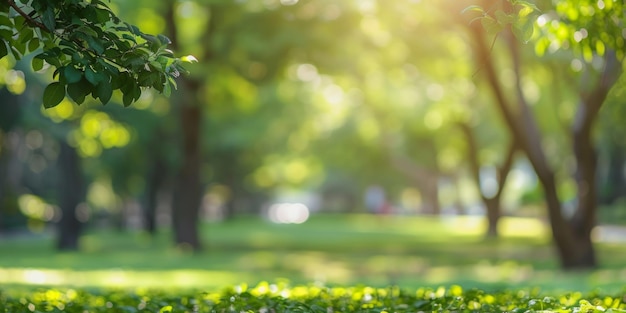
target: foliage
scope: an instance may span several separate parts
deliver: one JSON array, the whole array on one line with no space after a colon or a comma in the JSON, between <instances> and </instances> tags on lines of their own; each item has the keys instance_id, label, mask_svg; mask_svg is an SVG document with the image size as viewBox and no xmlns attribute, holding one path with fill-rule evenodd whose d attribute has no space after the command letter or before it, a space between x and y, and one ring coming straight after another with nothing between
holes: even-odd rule
<instances>
[{"instance_id":1,"label":"foliage","mask_svg":"<svg viewBox=\"0 0 626 313\"><path fill-rule=\"evenodd\" d=\"M530 2L521 0L510 0L510 5L501 8L494 5L493 8L484 8L478 5L471 5L465 8L462 12L473 11L478 11L481 15L477 17L487 32L491 34L496 34L510 25L512 31L517 38L525 42L531 39L533 32L534 17L539 10L536 5Z\"/></svg>"},{"instance_id":2,"label":"foliage","mask_svg":"<svg viewBox=\"0 0 626 313\"><path fill-rule=\"evenodd\" d=\"M584 0L580 1L555 1L555 9L553 14L544 14L536 21L541 32L537 38L536 51L541 56L547 51L555 50L559 48L567 49L572 48L577 55L581 55L586 62L592 62L594 54L602 56L608 51L614 51L618 60L622 60L624 56L624 38L623 31L626 21L624 1L598 1Z\"/></svg>"},{"instance_id":3,"label":"foliage","mask_svg":"<svg viewBox=\"0 0 626 313\"><path fill-rule=\"evenodd\" d=\"M421 311L442 312L552 312L568 313L626 312L626 305L623 298L597 294L570 293L556 296L544 296L535 290L501 291L491 293L480 289L464 290L459 286L454 285L447 288L420 288L414 291L403 290L397 287L377 288L364 286L352 287L330 287L314 285L290 286L284 282L273 284L262 282L249 290L246 284L226 288L219 292L180 292L176 294L157 291L138 290L131 293L121 290L114 290L89 292L85 290L40 289L25 296L16 296L0 292L0 311L5 312L159 312L338 312L411 312Z\"/></svg>"},{"instance_id":4,"label":"foliage","mask_svg":"<svg viewBox=\"0 0 626 313\"><path fill-rule=\"evenodd\" d=\"M42 51L32 59L32 67L35 72L45 68L47 64L55 68L53 76L58 80L49 84L43 92L43 106L49 108L58 105L66 95L79 104L85 101L86 96L90 95L104 104L109 102L115 90L120 90L123 95L123 102L126 107L139 99L143 88L152 88L166 95L170 95L172 87L176 87L175 79L183 70L181 62L195 60L192 56L176 58L167 47L171 40L162 35L153 36L144 33L137 27L119 19L107 4L99 0L90 1L78 0L17 1L11 0L0 3L0 58L10 55L19 60L28 52Z\"/></svg>"}]
</instances>

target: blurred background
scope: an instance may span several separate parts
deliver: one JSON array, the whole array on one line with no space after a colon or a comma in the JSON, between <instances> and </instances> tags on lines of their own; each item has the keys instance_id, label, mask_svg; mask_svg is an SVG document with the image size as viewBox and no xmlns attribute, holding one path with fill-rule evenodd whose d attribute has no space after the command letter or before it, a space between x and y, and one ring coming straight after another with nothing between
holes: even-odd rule
<instances>
[{"instance_id":1,"label":"blurred background","mask_svg":"<svg viewBox=\"0 0 626 313\"><path fill-rule=\"evenodd\" d=\"M581 100L606 71L605 41L625 37L622 28L612 34L588 21L603 23L605 15L593 14L566 22L559 20L561 7L539 1L541 9L513 51L510 36L485 33L489 64L482 62L472 14L460 13L471 1L184 0L176 1L111 1L110 6L122 18L148 33L168 35L177 55L193 54L200 62L186 66L191 73L178 79L178 89L169 99L147 89L133 106L124 108L119 94L105 107L94 101L78 106L67 99L55 108L44 110L40 98L51 77L49 69L33 74L28 57L18 63L6 56L0 64L0 284L41 285L180 287L208 288L281 279L304 283L420 286L457 283L466 286L498 287L531 286L568 289L619 288L626 283L626 121L624 79L617 79L589 130L597 157L595 180L585 185L598 191L591 207L593 227L589 234L596 260L582 271L562 272L567 263L552 237L568 231L555 229L538 174L502 114L493 95L496 83L486 78L494 68L503 94L529 109L540 133L530 139L540 147L553 176L561 216L574 218L581 209L581 185L575 173L581 162L574 153L576 120Z\"/></svg>"}]
</instances>

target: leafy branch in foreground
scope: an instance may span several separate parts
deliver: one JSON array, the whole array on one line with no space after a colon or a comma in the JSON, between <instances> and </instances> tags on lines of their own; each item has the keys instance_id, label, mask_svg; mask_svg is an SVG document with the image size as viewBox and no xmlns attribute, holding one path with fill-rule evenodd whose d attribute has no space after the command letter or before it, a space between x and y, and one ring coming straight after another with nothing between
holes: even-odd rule
<instances>
[{"instance_id":1,"label":"leafy branch in foreground","mask_svg":"<svg viewBox=\"0 0 626 313\"><path fill-rule=\"evenodd\" d=\"M176 88L176 79L184 69L181 63L197 61L192 55L177 59L167 47L171 42L166 36L145 34L137 27L119 19L106 3L100 0L8 0L0 3L0 58L10 55L19 60L28 52L43 50L33 58L31 64L34 71L40 71L48 64L55 68L53 76L56 80L45 87L43 103L45 108L57 106L66 95L80 105L89 94L103 104L109 103L114 90L120 90L123 95L123 105L128 106L139 99L143 88L152 88L167 96L171 94L172 88Z\"/></svg>"},{"instance_id":2,"label":"leafy branch in foreground","mask_svg":"<svg viewBox=\"0 0 626 313\"><path fill-rule=\"evenodd\" d=\"M516 37L524 42L528 42L532 37L534 30L533 26L536 15L539 11L538 7L534 4L530 2L522 0L508 0L508 6L486 9L479 5L471 5L465 8L461 13L466 13L472 11L477 12L480 14L471 21L480 20L482 25L489 34L495 35L509 26Z\"/></svg>"}]
</instances>

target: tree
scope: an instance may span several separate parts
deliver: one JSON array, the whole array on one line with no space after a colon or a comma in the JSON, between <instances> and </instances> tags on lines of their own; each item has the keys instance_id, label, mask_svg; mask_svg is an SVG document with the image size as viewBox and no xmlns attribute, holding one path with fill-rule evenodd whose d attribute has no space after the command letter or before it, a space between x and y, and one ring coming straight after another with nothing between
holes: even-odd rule
<instances>
[{"instance_id":1,"label":"tree","mask_svg":"<svg viewBox=\"0 0 626 313\"><path fill-rule=\"evenodd\" d=\"M472 6L468 8L481 12L480 22L492 36L498 33L504 38L504 48L509 56L514 75L514 97L508 97L492 57L490 40L477 22L469 24L476 59L493 94L496 104L514 139L525 153L533 167L543 188L554 242L562 267L566 269L589 268L597 266L597 262L591 238L591 232L596 222L597 200L596 182L597 158L592 138L593 125L604 102L621 73L624 54L621 26L625 22L621 2L561 1L553 7L545 6L553 14L545 14L540 18L547 19L539 24L543 36L537 38L536 49L541 55L551 43L561 48L573 47L588 65L584 66L590 79L582 84L577 112L570 129L573 154L576 162L574 177L577 184L577 206L573 215L569 220L564 214L558 193L554 167L550 163L541 142L541 130L523 91L521 82L523 67L519 40L531 40L533 19L529 15L538 8L530 2L511 0L484 7ZM592 67L594 61L600 66Z\"/></svg>"},{"instance_id":2,"label":"tree","mask_svg":"<svg viewBox=\"0 0 626 313\"><path fill-rule=\"evenodd\" d=\"M175 79L183 72L182 62L196 60L191 56L176 58L168 48L170 40L162 35L153 36L145 33L135 26L120 20L107 4L102 1L65 0L23 1L8 0L0 3L0 58L11 57L19 61L26 53L37 53L30 63L34 71L44 71L48 66L54 69L53 78L57 80L49 83L43 92L43 106L50 109L59 105L67 96L80 106L89 95L106 105L117 91L121 92L123 105L128 106L139 99L143 89L150 88L169 96L176 83ZM59 162L62 177L60 195L60 204L64 213L60 225L59 250L77 250L81 224L76 215L77 206L84 200L85 190L80 164L80 159L75 148L62 141Z\"/></svg>"},{"instance_id":3,"label":"tree","mask_svg":"<svg viewBox=\"0 0 626 313\"><path fill-rule=\"evenodd\" d=\"M459 126L462 130L466 138L467 146L467 157L471 175L479 189L480 197L485 207L488 225L486 237L490 238L494 238L498 237L498 223L502 214L501 201L506 181L513 166L518 148L515 142L510 143L506 149L505 158L499 166L497 166L494 180L497 185L496 190L486 190L483 188L484 180L480 174L481 166L479 150L480 148L473 130L469 124L460 122Z\"/></svg>"},{"instance_id":4,"label":"tree","mask_svg":"<svg viewBox=\"0 0 626 313\"><path fill-rule=\"evenodd\" d=\"M175 58L171 50L166 49L171 40L162 35L155 36L146 34L136 27L119 19L103 1L65 0L23 1L8 0L0 3L0 39L0 58L10 55L17 59L21 59L25 53L42 50L32 60L33 71L41 71L46 63L55 68L53 76L57 81L50 83L46 88L43 95L43 103L46 108L54 107L60 103L66 95L79 104L84 102L86 96L90 95L104 104L109 102L114 90L123 92L123 102L127 106L140 98L142 88L153 88L168 96L176 85L175 79L184 71L180 63L196 59L192 57Z\"/></svg>"}]
</instances>

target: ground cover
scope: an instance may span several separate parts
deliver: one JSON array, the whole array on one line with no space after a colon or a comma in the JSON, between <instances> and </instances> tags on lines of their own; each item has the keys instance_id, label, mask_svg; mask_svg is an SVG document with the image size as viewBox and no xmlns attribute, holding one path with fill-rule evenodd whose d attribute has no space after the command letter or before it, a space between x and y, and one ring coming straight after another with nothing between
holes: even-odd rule
<instances>
[{"instance_id":1,"label":"ground cover","mask_svg":"<svg viewBox=\"0 0 626 313\"><path fill-rule=\"evenodd\" d=\"M254 217L243 217L232 221L206 224L202 228L206 251L195 255L170 246L170 234L164 229L153 239L139 232L91 231L82 239L83 252L77 253L55 253L51 238L46 235L0 241L0 284L7 286L118 287L179 288L213 290L242 283L255 284L261 281L273 281L284 278L295 284L317 283L331 286L364 285L379 287L394 285L406 288L448 286L456 284L466 288L476 287L491 290L537 287L550 291L591 291L600 288L605 292L618 292L626 283L626 245L618 242L598 243L599 255L602 267L594 272L560 273L549 242L546 228L539 220L506 217L502 224L503 239L487 242L482 235L484 227L482 219L471 217L456 218L444 217L386 217L363 215L315 215L302 225L279 225Z\"/></svg>"},{"instance_id":2,"label":"ground cover","mask_svg":"<svg viewBox=\"0 0 626 313\"><path fill-rule=\"evenodd\" d=\"M70 289L43 289L19 295L0 293L0 312L161 312L318 312L323 313L338 312L504 312L547 313L551 312L572 313L626 312L626 300L623 295L569 293L552 295L541 294L534 290L524 290L488 292L478 289L463 290L460 286L454 285L448 288L419 288L415 290L408 290L396 287L381 288L365 287L327 287L315 285L301 285L292 287L285 283L271 284L263 282L252 288L241 285L226 288L216 292L167 292L151 290L138 290L134 292L127 292L122 290L90 291Z\"/></svg>"}]
</instances>

